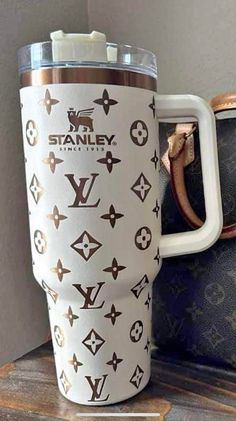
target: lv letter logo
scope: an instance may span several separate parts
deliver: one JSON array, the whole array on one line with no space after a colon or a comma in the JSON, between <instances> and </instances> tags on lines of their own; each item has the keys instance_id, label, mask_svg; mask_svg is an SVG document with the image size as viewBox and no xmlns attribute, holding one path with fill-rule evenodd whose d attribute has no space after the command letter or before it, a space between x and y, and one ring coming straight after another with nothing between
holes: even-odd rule
<instances>
[{"instance_id":1,"label":"lv letter logo","mask_svg":"<svg viewBox=\"0 0 236 421\"><path fill-rule=\"evenodd\" d=\"M75 181L74 174L65 174L65 176L69 181L74 190L75 194L76 194L74 202L71 206L70 204L69 207L78 208L94 208L98 206L100 202L100 197L95 204L88 204L89 197L94 184L95 180L99 174L93 173L88 177L83 177L79 178L79 184Z\"/></svg>"},{"instance_id":2,"label":"lv letter logo","mask_svg":"<svg viewBox=\"0 0 236 421\"><path fill-rule=\"evenodd\" d=\"M106 282L99 282L98 281L97 286L93 286L87 287L83 289L81 284L73 284L73 285L84 298L84 303L82 307L79 308L83 309L99 309L103 307L104 303L104 301L99 305L95 306L95 303L99 293L102 287L105 283Z\"/></svg>"},{"instance_id":3,"label":"lv letter logo","mask_svg":"<svg viewBox=\"0 0 236 421\"><path fill-rule=\"evenodd\" d=\"M100 378L95 378L93 381L91 376L85 376L92 390L92 395L90 400L88 401L91 402L98 402L98 401L102 402L107 401L110 395L108 394L105 399L104 397L103 400L101 397L102 393L105 383L106 379L108 375L104 375Z\"/></svg>"}]
</instances>

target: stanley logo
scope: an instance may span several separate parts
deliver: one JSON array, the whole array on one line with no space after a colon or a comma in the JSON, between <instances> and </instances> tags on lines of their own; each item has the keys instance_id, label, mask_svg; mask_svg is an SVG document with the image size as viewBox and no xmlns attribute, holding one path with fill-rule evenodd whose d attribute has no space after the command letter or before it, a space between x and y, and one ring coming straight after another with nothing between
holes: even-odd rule
<instances>
[{"instance_id":1,"label":"stanley logo","mask_svg":"<svg viewBox=\"0 0 236 421\"><path fill-rule=\"evenodd\" d=\"M67 116L69 123L69 128L68 130L69 134L49 134L48 139L48 144L53 146L63 146L68 149L72 147L72 150L76 150L75 146L111 146L114 139L115 135L108 136L107 134L98 134L94 132L94 120L92 117L95 108L89 108L76 111L74 108L70 108L67 112Z\"/></svg>"},{"instance_id":2,"label":"stanley logo","mask_svg":"<svg viewBox=\"0 0 236 421\"><path fill-rule=\"evenodd\" d=\"M79 110L77 113L73 108L69 108L69 111L67 111L68 119L70 123L70 127L69 131L72 132L78 132L80 127L82 127L83 131L83 132L90 131L88 132L92 132L94 131L93 124L93 119L89 116L91 116L94 110L94 108Z\"/></svg>"}]
</instances>

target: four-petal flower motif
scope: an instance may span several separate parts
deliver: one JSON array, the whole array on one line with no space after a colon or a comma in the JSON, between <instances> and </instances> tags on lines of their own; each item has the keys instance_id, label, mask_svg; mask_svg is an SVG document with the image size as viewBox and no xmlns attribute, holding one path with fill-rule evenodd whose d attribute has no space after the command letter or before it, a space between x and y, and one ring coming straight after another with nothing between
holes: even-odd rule
<instances>
[{"instance_id":1,"label":"four-petal flower motif","mask_svg":"<svg viewBox=\"0 0 236 421\"><path fill-rule=\"evenodd\" d=\"M102 270L105 272L109 272L111 273L114 280L116 280L119 274L119 272L125 269L126 269L126 267L118 264L118 263L116 259L117 258L113 258L111 266L104 269Z\"/></svg>"},{"instance_id":2,"label":"four-petal flower motif","mask_svg":"<svg viewBox=\"0 0 236 421\"><path fill-rule=\"evenodd\" d=\"M75 320L76 320L80 317L78 316L77 315L73 313L71 306L69 306L67 313L64 314L64 316L67 320L68 319L69 322L71 327L73 327L74 321Z\"/></svg>"},{"instance_id":3,"label":"four-petal flower motif","mask_svg":"<svg viewBox=\"0 0 236 421\"><path fill-rule=\"evenodd\" d=\"M156 116L155 100L154 94L152 100L153 101L149 104L149 108L152 110L153 114L154 119Z\"/></svg>"},{"instance_id":4,"label":"four-petal flower motif","mask_svg":"<svg viewBox=\"0 0 236 421\"><path fill-rule=\"evenodd\" d=\"M158 203L158 200L156 200L156 204L152 211L155 213L157 218L158 218L159 213L160 209L160 207Z\"/></svg>"},{"instance_id":5,"label":"four-petal flower motif","mask_svg":"<svg viewBox=\"0 0 236 421\"><path fill-rule=\"evenodd\" d=\"M116 220L121 218L125 215L116 212L114 207L112 204L109 209L109 213L105 214L101 216L102 219L109 220L111 227L114 228L116 223Z\"/></svg>"},{"instance_id":6,"label":"four-petal flower motif","mask_svg":"<svg viewBox=\"0 0 236 421\"><path fill-rule=\"evenodd\" d=\"M84 366L82 365L84 364L79 361L78 360L75 353L73 354L73 358L67 362L70 362L68 363L72 365L76 373L78 372L78 368L81 366Z\"/></svg>"},{"instance_id":7,"label":"four-petal flower motif","mask_svg":"<svg viewBox=\"0 0 236 421\"><path fill-rule=\"evenodd\" d=\"M113 157L112 153L109 151L107 151L105 157L97 160L97 162L102 163L100 164L105 164L109 173L111 173L113 168L113 165L118 163L122 161L121 160L117 158Z\"/></svg>"},{"instance_id":8,"label":"four-petal flower motif","mask_svg":"<svg viewBox=\"0 0 236 421\"><path fill-rule=\"evenodd\" d=\"M155 148L154 155L151 159L150 161L154 163L155 169L156 170L157 169L157 165L159 161L159 160L156 149Z\"/></svg>"},{"instance_id":9,"label":"four-petal flower motif","mask_svg":"<svg viewBox=\"0 0 236 421\"><path fill-rule=\"evenodd\" d=\"M137 232L135 236L135 243L137 248L141 250L145 250L150 246L152 238L151 230L147 227L143 226L145 227L141 227Z\"/></svg>"},{"instance_id":10,"label":"four-petal flower motif","mask_svg":"<svg viewBox=\"0 0 236 421\"><path fill-rule=\"evenodd\" d=\"M45 106L47 113L50 115L53 104L54 105L60 102L59 101L59 100L52 98L48 89L46 89L45 96L44 98L39 101L39 104L43 106Z\"/></svg>"},{"instance_id":11,"label":"four-petal flower motif","mask_svg":"<svg viewBox=\"0 0 236 421\"><path fill-rule=\"evenodd\" d=\"M110 319L113 326L116 322L116 318L120 316L123 313L121 312L116 310L115 306L116 305L112 304L110 312L103 316L106 318Z\"/></svg>"},{"instance_id":12,"label":"four-petal flower motif","mask_svg":"<svg viewBox=\"0 0 236 421\"><path fill-rule=\"evenodd\" d=\"M138 146L143 146L147 143L148 139L148 129L146 124L141 120L137 120L133 122L130 129L130 135L133 142Z\"/></svg>"},{"instance_id":13,"label":"four-petal flower motif","mask_svg":"<svg viewBox=\"0 0 236 421\"><path fill-rule=\"evenodd\" d=\"M56 267L51 268L51 270L52 272L57 274L59 281L62 282L63 278L64 275L71 272L70 270L64 267L63 267L62 263L60 259L59 258L56 266Z\"/></svg>"},{"instance_id":14,"label":"four-petal flower motif","mask_svg":"<svg viewBox=\"0 0 236 421\"><path fill-rule=\"evenodd\" d=\"M118 101L115 100L110 98L107 90L105 88L102 95L102 98L99 98L93 101L95 103L99 105L103 106L104 111L106 115L109 113L110 107L111 106L118 104Z\"/></svg>"},{"instance_id":15,"label":"four-petal flower motif","mask_svg":"<svg viewBox=\"0 0 236 421\"><path fill-rule=\"evenodd\" d=\"M51 220L52 220L56 228L57 229L58 229L61 221L67 219L67 216L60 214L58 209L56 205L55 207L54 205L53 212L52 214L48 214L47 217Z\"/></svg>"},{"instance_id":16,"label":"four-petal flower motif","mask_svg":"<svg viewBox=\"0 0 236 421\"><path fill-rule=\"evenodd\" d=\"M118 367L118 363L119 364L124 360L122 359L117 357L117 354L114 352L112 356L112 359L110 360L105 364L110 365L111 365L114 371L116 372Z\"/></svg>"},{"instance_id":17,"label":"four-petal flower motif","mask_svg":"<svg viewBox=\"0 0 236 421\"><path fill-rule=\"evenodd\" d=\"M55 152L49 152L49 156L43 159L43 162L48 165L49 165L51 172L54 173L56 168L56 165L62 163L63 161L63 160L56 157L54 153Z\"/></svg>"}]
</instances>

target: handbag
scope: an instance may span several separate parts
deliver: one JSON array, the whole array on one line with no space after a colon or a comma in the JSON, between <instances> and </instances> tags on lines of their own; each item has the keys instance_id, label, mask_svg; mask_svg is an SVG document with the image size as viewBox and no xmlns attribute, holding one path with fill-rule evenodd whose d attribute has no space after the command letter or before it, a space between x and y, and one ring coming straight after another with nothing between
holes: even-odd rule
<instances>
[{"instance_id":1,"label":"handbag","mask_svg":"<svg viewBox=\"0 0 236 421\"><path fill-rule=\"evenodd\" d=\"M157 280L154 284L154 296L153 300L154 314L154 325L153 332L155 343L160 350L180 358L193 359L198 362L225 366L236 367L236 223L236 150L236 118L218 119L219 113L228 110L236 109L236 92L215 97L209 103L216 115L217 138L224 218L224 226L220 239L209 249L199 254L194 254L183 257L165 259ZM204 200L201 172L200 153L196 123L174 124L162 123L160 127L160 143L162 159L161 168L163 233L180 232L186 230L187 226L195 228L200 228L205 217ZM167 137L169 142L168 154L165 151ZM173 194L177 203L173 207Z\"/></svg>"}]
</instances>

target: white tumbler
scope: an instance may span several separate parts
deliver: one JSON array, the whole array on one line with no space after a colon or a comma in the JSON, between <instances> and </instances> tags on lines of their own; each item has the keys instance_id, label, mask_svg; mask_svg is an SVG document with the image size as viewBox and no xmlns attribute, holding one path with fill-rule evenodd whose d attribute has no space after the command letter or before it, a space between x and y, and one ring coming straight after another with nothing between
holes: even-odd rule
<instances>
[{"instance_id":1,"label":"white tumbler","mask_svg":"<svg viewBox=\"0 0 236 421\"><path fill-rule=\"evenodd\" d=\"M58 383L61 393L71 401L88 405L105 405L121 401L134 396L144 388L150 377L151 314L152 308L152 283L160 269L162 257L173 256L200 251L212 245L221 232L222 220L214 117L207 104L198 97L190 95L157 95L156 58L151 52L131 46L106 43L105 35L95 32L89 34L68 34L58 31L51 34L51 41L29 45L19 50L20 91L31 243L34 275L47 294ZM168 235L161 235L161 213L159 171L158 119L164 117L195 117L199 124L206 213L206 221L203 227L193 232Z\"/></svg>"}]
</instances>

